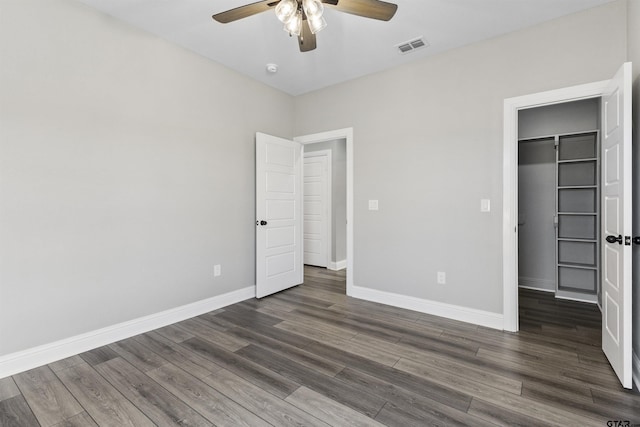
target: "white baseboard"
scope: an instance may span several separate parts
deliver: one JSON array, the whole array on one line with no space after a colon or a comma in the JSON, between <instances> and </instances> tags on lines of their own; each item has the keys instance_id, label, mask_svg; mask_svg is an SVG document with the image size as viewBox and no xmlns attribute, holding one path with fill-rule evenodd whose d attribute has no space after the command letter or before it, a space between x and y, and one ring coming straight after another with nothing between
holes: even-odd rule
<instances>
[{"instance_id":1,"label":"white baseboard","mask_svg":"<svg viewBox=\"0 0 640 427\"><path fill-rule=\"evenodd\" d=\"M632 357L633 369L632 367L633 375L633 382L637 391L640 391L640 358L638 354L634 352L633 353Z\"/></svg>"},{"instance_id":2,"label":"white baseboard","mask_svg":"<svg viewBox=\"0 0 640 427\"><path fill-rule=\"evenodd\" d=\"M518 276L518 283L520 287L534 289L555 291L556 284L554 280L543 279L530 277Z\"/></svg>"},{"instance_id":3,"label":"white baseboard","mask_svg":"<svg viewBox=\"0 0 640 427\"><path fill-rule=\"evenodd\" d=\"M503 314L495 313L439 302L382 291L357 286L353 286L349 295L356 298L389 305L447 318L461 321L501 330L503 329Z\"/></svg>"},{"instance_id":4,"label":"white baseboard","mask_svg":"<svg viewBox=\"0 0 640 427\"><path fill-rule=\"evenodd\" d=\"M555 290L551 289L547 289L530 286L519 285L518 288L525 289L533 290L542 292L555 293Z\"/></svg>"},{"instance_id":5,"label":"white baseboard","mask_svg":"<svg viewBox=\"0 0 640 427\"><path fill-rule=\"evenodd\" d=\"M560 290L540 288L536 286L527 286L519 284L518 288L522 289L526 289L533 290L541 292L553 293L555 294L555 298L560 299L573 301L589 303L594 304L598 304L597 295L586 294L573 292L563 291ZM522 283L521 279L518 280Z\"/></svg>"},{"instance_id":6,"label":"white baseboard","mask_svg":"<svg viewBox=\"0 0 640 427\"><path fill-rule=\"evenodd\" d=\"M90 350L99 347L193 317L251 298L255 298L255 285L245 288L157 313L103 328L40 346L2 356L0 356L0 379Z\"/></svg>"},{"instance_id":7,"label":"white baseboard","mask_svg":"<svg viewBox=\"0 0 640 427\"><path fill-rule=\"evenodd\" d=\"M333 262L329 262L327 269L335 271L341 270L346 268L347 264L347 260L340 260L342 261Z\"/></svg>"},{"instance_id":8,"label":"white baseboard","mask_svg":"<svg viewBox=\"0 0 640 427\"><path fill-rule=\"evenodd\" d=\"M556 299L561 299L573 301L589 303L598 305L597 295L586 294L574 292L564 291L558 290L555 295Z\"/></svg>"}]
</instances>

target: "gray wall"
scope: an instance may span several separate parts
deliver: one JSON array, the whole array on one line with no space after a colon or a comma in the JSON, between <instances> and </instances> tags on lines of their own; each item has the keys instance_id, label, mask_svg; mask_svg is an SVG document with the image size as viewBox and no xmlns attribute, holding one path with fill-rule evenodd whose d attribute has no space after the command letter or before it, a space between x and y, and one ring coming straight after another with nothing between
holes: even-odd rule
<instances>
[{"instance_id":1,"label":"gray wall","mask_svg":"<svg viewBox=\"0 0 640 427\"><path fill-rule=\"evenodd\" d=\"M293 98L70 0L0 0L0 232L0 355L55 341L249 286L255 285L254 188L254 134L257 130L292 138ZM213 264L222 264L222 277L213 279Z\"/></svg>"},{"instance_id":2,"label":"gray wall","mask_svg":"<svg viewBox=\"0 0 640 427\"><path fill-rule=\"evenodd\" d=\"M254 284L254 215L254 132L258 130L286 137L354 126L355 138L355 285L495 312L502 313L502 114L504 98L610 78L627 57L640 64L638 1L629 2L629 28L624 0L295 98L290 97L69 0L0 0L0 320L0 355L65 338ZM492 213L479 213L480 198L492 199ZM446 286L435 285L435 271L448 271ZM367 199L380 199L380 211L372 213L367 210ZM212 265L222 263L222 277L213 281Z\"/></svg>"},{"instance_id":3,"label":"gray wall","mask_svg":"<svg viewBox=\"0 0 640 427\"><path fill-rule=\"evenodd\" d=\"M553 220L555 213L555 151L553 143L525 142L519 144L519 262L520 285L550 290L555 290L555 231ZM519 112L518 119L519 138L529 138L599 129L599 99L586 100L529 109Z\"/></svg>"},{"instance_id":4,"label":"gray wall","mask_svg":"<svg viewBox=\"0 0 640 427\"><path fill-rule=\"evenodd\" d=\"M518 138L527 138L575 132L595 130L599 129L600 103L598 98L528 109L520 111L518 115Z\"/></svg>"},{"instance_id":5,"label":"gray wall","mask_svg":"<svg viewBox=\"0 0 640 427\"><path fill-rule=\"evenodd\" d=\"M630 0L628 4L628 60L633 62L633 71L634 79L633 88L634 96L633 100L634 142L634 170L635 174L634 181L634 236L640 236L640 1ZM633 255L634 272L633 283L633 300L633 328L635 361L640 360L640 246L634 244ZM640 366L636 366L636 372L640 374ZM636 387L640 387L640 384L636 383Z\"/></svg>"},{"instance_id":6,"label":"gray wall","mask_svg":"<svg viewBox=\"0 0 640 427\"><path fill-rule=\"evenodd\" d=\"M503 313L502 252L502 224L503 100L507 98L611 78L627 57L626 2L614 2L606 5L483 42L461 48L295 98L295 135L301 135L348 127L354 128L354 285L497 313ZM492 210L489 214L479 212L482 198L492 199ZM378 199L380 208L376 213L367 210L367 199ZM447 285L436 284L436 271L447 271Z\"/></svg>"},{"instance_id":7,"label":"gray wall","mask_svg":"<svg viewBox=\"0 0 640 427\"><path fill-rule=\"evenodd\" d=\"M331 150L332 155L332 238L331 261L335 263L346 260L346 141L342 138L341 140L327 141L320 143L309 144L304 146L305 152L325 150Z\"/></svg>"}]
</instances>

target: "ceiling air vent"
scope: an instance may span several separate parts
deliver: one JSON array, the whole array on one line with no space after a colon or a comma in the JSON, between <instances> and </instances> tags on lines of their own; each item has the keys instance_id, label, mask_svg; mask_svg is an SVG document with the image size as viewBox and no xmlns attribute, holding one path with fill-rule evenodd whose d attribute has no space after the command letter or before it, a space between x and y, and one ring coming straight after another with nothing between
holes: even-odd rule
<instances>
[{"instance_id":1,"label":"ceiling air vent","mask_svg":"<svg viewBox=\"0 0 640 427\"><path fill-rule=\"evenodd\" d=\"M399 51L399 53L404 54L411 52L415 50L430 45L421 37L402 43L396 46Z\"/></svg>"}]
</instances>

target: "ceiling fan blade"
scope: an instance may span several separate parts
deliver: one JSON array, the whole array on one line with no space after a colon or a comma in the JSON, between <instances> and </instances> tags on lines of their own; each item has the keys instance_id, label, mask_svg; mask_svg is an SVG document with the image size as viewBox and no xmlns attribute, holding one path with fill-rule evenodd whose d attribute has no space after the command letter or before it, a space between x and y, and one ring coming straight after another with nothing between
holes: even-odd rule
<instances>
[{"instance_id":1,"label":"ceiling fan blade","mask_svg":"<svg viewBox=\"0 0 640 427\"><path fill-rule=\"evenodd\" d=\"M388 21L395 15L398 5L378 0L338 0L336 5L334 0L328 0L322 2L331 8L347 13L359 16L385 21Z\"/></svg>"},{"instance_id":2,"label":"ceiling fan blade","mask_svg":"<svg viewBox=\"0 0 640 427\"><path fill-rule=\"evenodd\" d=\"M301 34L298 36L299 48L301 52L305 52L310 51L316 49L316 35L311 32L308 22L305 18L302 24Z\"/></svg>"},{"instance_id":3,"label":"ceiling fan blade","mask_svg":"<svg viewBox=\"0 0 640 427\"><path fill-rule=\"evenodd\" d=\"M266 0L249 4L216 14L212 16L213 19L221 23L228 23L260 13L269 10L278 4L280 0Z\"/></svg>"}]
</instances>

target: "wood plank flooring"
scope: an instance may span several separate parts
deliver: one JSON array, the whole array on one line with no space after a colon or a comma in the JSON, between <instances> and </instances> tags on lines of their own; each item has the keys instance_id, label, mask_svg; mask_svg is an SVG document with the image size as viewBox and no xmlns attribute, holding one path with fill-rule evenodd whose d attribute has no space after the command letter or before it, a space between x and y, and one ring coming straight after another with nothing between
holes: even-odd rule
<instances>
[{"instance_id":1,"label":"wood plank flooring","mask_svg":"<svg viewBox=\"0 0 640 427\"><path fill-rule=\"evenodd\" d=\"M250 300L0 380L0 426L209 426L216 425L241 426L379 426L474 426L515 425L606 426L608 420L624 420L640 425L640 395L622 389L600 349L600 313L594 305L557 300L550 294L525 290L520 291L521 332L514 334L345 297L345 273L307 266L303 285L260 300Z\"/></svg>"}]
</instances>

